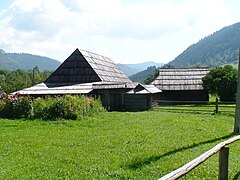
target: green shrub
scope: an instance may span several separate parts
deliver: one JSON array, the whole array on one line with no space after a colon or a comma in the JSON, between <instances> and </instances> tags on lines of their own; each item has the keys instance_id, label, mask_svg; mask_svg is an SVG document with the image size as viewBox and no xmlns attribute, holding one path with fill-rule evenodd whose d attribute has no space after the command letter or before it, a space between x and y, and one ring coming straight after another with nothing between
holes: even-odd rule
<instances>
[{"instance_id":1,"label":"green shrub","mask_svg":"<svg viewBox=\"0 0 240 180\"><path fill-rule=\"evenodd\" d=\"M33 108L33 112L32 115L33 119L47 119L48 115L48 110L49 106L52 102L52 98L48 97L44 98L40 98L40 97L36 99L35 99L32 104Z\"/></svg>"},{"instance_id":2,"label":"green shrub","mask_svg":"<svg viewBox=\"0 0 240 180\"><path fill-rule=\"evenodd\" d=\"M28 97L21 97L16 100L13 100L5 99L5 104L1 105L0 112L0 116L3 118L14 118L12 119L19 118L29 118L31 117L32 107L32 100Z\"/></svg>"},{"instance_id":3,"label":"green shrub","mask_svg":"<svg viewBox=\"0 0 240 180\"><path fill-rule=\"evenodd\" d=\"M47 119L55 120L58 119L71 119L75 120L76 118L75 119L71 118L69 117L71 116L67 116L68 112L68 107L69 109L68 105L69 107L68 103L64 97L64 96L62 97L57 97L52 99L52 103L51 103L46 111L47 113Z\"/></svg>"},{"instance_id":4,"label":"green shrub","mask_svg":"<svg viewBox=\"0 0 240 180\"><path fill-rule=\"evenodd\" d=\"M3 113L4 111L3 110L5 106L5 103L1 103L0 106L0 117L3 117Z\"/></svg>"},{"instance_id":5,"label":"green shrub","mask_svg":"<svg viewBox=\"0 0 240 180\"><path fill-rule=\"evenodd\" d=\"M33 101L33 118L38 118L51 120L64 119L70 119L72 120L81 119L87 116L90 116L99 112L105 111L101 104L100 100L95 100L91 98L85 96L81 96L63 95L65 96L57 97L37 98L37 99Z\"/></svg>"},{"instance_id":6,"label":"green shrub","mask_svg":"<svg viewBox=\"0 0 240 180\"><path fill-rule=\"evenodd\" d=\"M104 110L99 100L94 100L93 98L84 96L79 96L63 95L65 96L38 98L32 101L29 97L13 97L4 99L4 103L0 105L0 117L5 118L22 118L43 119L47 120L68 119L74 120L81 119L87 116L91 116L92 115L100 112Z\"/></svg>"}]
</instances>

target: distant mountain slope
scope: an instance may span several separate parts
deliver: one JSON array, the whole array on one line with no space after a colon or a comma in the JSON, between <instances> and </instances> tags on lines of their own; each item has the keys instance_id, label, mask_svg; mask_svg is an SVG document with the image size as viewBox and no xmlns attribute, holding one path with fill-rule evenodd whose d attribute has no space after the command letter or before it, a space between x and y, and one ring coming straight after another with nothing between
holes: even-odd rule
<instances>
[{"instance_id":1,"label":"distant mountain slope","mask_svg":"<svg viewBox=\"0 0 240 180\"><path fill-rule=\"evenodd\" d=\"M4 51L0 49L0 68L11 70L21 69L22 67L18 62L8 56Z\"/></svg>"},{"instance_id":2,"label":"distant mountain slope","mask_svg":"<svg viewBox=\"0 0 240 180\"><path fill-rule=\"evenodd\" d=\"M141 83L149 77L155 74L158 68L155 67L157 66L151 66L146 69L133 75L129 77L133 82L139 82Z\"/></svg>"},{"instance_id":3,"label":"distant mountain slope","mask_svg":"<svg viewBox=\"0 0 240 180\"><path fill-rule=\"evenodd\" d=\"M204 66L213 67L225 64L235 64L238 59L238 53L240 45L240 22L232 25L225 27L218 31L208 36L201 40L197 43L192 45L183 52L172 61L167 64L177 67L185 67L200 66Z\"/></svg>"},{"instance_id":4,"label":"distant mountain slope","mask_svg":"<svg viewBox=\"0 0 240 180\"><path fill-rule=\"evenodd\" d=\"M146 62L133 64L117 64L118 67L128 76L130 76L142 71L146 70L148 67L153 66L160 67L164 65L163 63L158 63L151 61Z\"/></svg>"},{"instance_id":5,"label":"distant mountain slope","mask_svg":"<svg viewBox=\"0 0 240 180\"><path fill-rule=\"evenodd\" d=\"M146 68L152 66L160 67L164 65L164 63L157 63L152 61L148 61L148 62L139 63L135 64L125 64L128 65L126 66L133 67L140 70L141 71L146 70L144 69L148 69Z\"/></svg>"},{"instance_id":6,"label":"distant mountain slope","mask_svg":"<svg viewBox=\"0 0 240 180\"><path fill-rule=\"evenodd\" d=\"M134 68L127 66L129 65L123 64L117 64L117 65L124 73L125 74L128 76L132 76L131 75L136 73L139 72L139 69Z\"/></svg>"},{"instance_id":7,"label":"distant mountain slope","mask_svg":"<svg viewBox=\"0 0 240 180\"><path fill-rule=\"evenodd\" d=\"M59 61L45 57L34 55L23 53L6 53L4 50L0 49L0 68L6 69L9 70L14 70L21 69L25 70L32 69L36 66L38 66L40 70L40 71L49 70L55 70L61 63Z\"/></svg>"},{"instance_id":8,"label":"distant mountain slope","mask_svg":"<svg viewBox=\"0 0 240 180\"><path fill-rule=\"evenodd\" d=\"M7 55L11 58L15 60L20 64L21 64L24 70L26 70L34 68L36 66L38 66L40 70L40 71L49 70L55 70L61 63L62 62L53 59L47 58L49 57L44 57L36 55L33 55L25 53L7 53Z\"/></svg>"},{"instance_id":9,"label":"distant mountain slope","mask_svg":"<svg viewBox=\"0 0 240 180\"><path fill-rule=\"evenodd\" d=\"M2 54L6 53L4 50L0 49L0 53L4 53Z\"/></svg>"}]
</instances>

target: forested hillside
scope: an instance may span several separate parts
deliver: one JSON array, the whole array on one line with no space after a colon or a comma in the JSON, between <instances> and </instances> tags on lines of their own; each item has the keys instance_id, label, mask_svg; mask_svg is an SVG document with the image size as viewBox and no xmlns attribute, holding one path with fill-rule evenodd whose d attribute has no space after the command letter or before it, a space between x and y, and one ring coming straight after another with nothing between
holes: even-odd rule
<instances>
[{"instance_id":1,"label":"forested hillside","mask_svg":"<svg viewBox=\"0 0 240 180\"><path fill-rule=\"evenodd\" d=\"M181 54L172 61L168 64L177 67L185 67L202 66L213 67L225 64L236 64L238 57L238 53L240 45L240 23L237 23L230 26L225 27L222 29L204 38L197 43L192 45L188 48Z\"/></svg>"},{"instance_id":2,"label":"forested hillside","mask_svg":"<svg viewBox=\"0 0 240 180\"><path fill-rule=\"evenodd\" d=\"M26 70L33 69L37 65L40 71L49 70L54 70L62 63L56 60L41 56L24 53L7 53L3 50L0 50L0 68L10 70L18 70L16 69Z\"/></svg>"},{"instance_id":3,"label":"forested hillside","mask_svg":"<svg viewBox=\"0 0 240 180\"><path fill-rule=\"evenodd\" d=\"M156 66L151 66L149 67L145 70L133 75L129 77L133 82L139 82L143 83L144 81L145 80L150 77L154 75L158 69L157 70Z\"/></svg>"},{"instance_id":4,"label":"forested hillside","mask_svg":"<svg viewBox=\"0 0 240 180\"><path fill-rule=\"evenodd\" d=\"M140 70L133 67L131 67L125 64L117 64L118 67L123 71L125 75L130 76L134 74L135 74L140 71Z\"/></svg>"},{"instance_id":5,"label":"forested hillside","mask_svg":"<svg viewBox=\"0 0 240 180\"><path fill-rule=\"evenodd\" d=\"M4 69L13 70L20 69L22 68L20 64L16 61L8 56L4 51L0 49L0 68Z\"/></svg>"},{"instance_id":6,"label":"forested hillside","mask_svg":"<svg viewBox=\"0 0 240 180\"><path fill-rule=\"evenodd\" d=\"M117 64L118 67L128 76L133 76L138 73L142 71L145 71L148 67L153 66L157 67L161 67L165 64L161 63L157 63L153 61L149 61L141 63L129 64Z\"/></svg>"},{"instance_id":7,"label":"forested hillside","mask_svg":"<svg viewBox=\"0 0 240 180\"><path fill-rule=\"evenodd\" d=\"M26 70L34 68L36 66L38 66L40 71L49 70L54 70L59 66L61 62L57 61L58 60L51 59L47 57L43 57L41 56L24 53L7 53L8 56L16 61L23 66L23 69Z\"/></svg>"}]
</instances>

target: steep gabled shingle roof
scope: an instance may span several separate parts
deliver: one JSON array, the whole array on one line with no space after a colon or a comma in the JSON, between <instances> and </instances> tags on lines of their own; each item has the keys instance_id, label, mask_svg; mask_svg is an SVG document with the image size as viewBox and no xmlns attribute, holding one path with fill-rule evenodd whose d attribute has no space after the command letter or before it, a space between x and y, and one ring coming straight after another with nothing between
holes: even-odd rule
<instances>
[{"instance_id":1,"label":"steep gabled shingle roof","mask_svg":"<svg viewBox=\"0 0 240 180\"><path fill-rule=\"evenodd\" d=\"M162 90L203 90L202 83L202 77L204 77L209 71L209 69L207 68L183 68L181 69L160 69L159 71L159 75L151 84Z\"/></svg>"},{"instance_id":2,"label":"steep gabled shingle roof","mask_svg":"<svg viewBox=\"0 0 240 180\"><path fill-rule=\"evenodd\" d=\"M19 95L43 95L66 94L87 94L91 92L95 89L122 89L126 88L128 89L133 88L133 84L129 78L117 67L111 59L97 54L82 50L76 49L52 74L44 83L38 84L32 87L28 88L18 91Z\"/></svg>"},{"instance_id":3,"label":"steep gabled shingle roof","mask_svg":"<svg viewBox=\"0 0 240 180\"><path fill-rule=\"evenodd\" d=\"M45 82L47 84L51 83L62 84L77 84L93 82L100 82L100 81L108 83L112 82L113 83L132 83L130 79L117 67L111 59L104 56L93 53L88 51L76 49L58 68Z\"/></svg>"}]
</instances>

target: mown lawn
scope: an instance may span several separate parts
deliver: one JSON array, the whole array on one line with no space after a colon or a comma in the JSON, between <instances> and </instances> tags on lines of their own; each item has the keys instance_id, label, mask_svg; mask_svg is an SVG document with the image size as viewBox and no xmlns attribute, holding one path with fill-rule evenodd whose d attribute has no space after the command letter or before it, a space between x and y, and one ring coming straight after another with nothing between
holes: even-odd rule
<instances>
[{"instance_id":1,"label":"mown lawn","mask_svg":"<svg viewBox=\"0 0 240 180\"><path fill-rule=\"evenodd\" d=\"M120 112L107 112L94 117L79 121L46 121L36 120L32 121L24 120L8 120L0 119L0 179L156 179L168 173L200 155L214 146L218 143L232 137L233 122L234 118L230 116L203 114L195 114L163 112L159 110L128 113ZM217 179L218 171L218 155L215 155L209 159L182 179ZM230 179L236 179L240 178L240 142L230 145L230 166L229 173Z\"/></svg>"}]
</instances>

